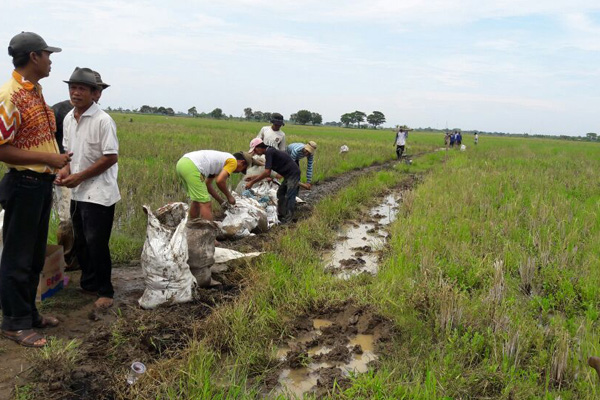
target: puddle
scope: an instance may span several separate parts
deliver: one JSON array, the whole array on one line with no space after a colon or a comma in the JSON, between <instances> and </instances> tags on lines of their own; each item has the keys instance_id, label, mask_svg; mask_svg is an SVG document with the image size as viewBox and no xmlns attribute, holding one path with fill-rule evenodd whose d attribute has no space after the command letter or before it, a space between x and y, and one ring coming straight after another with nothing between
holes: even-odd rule
<instances>
[{"instance_id":1,"label":"puddle","mask_svg":"<svg viewBox=\"0 0 600 400\"><path fill-rule=\"evenodd\" d=\"M384 228L395 220L398 211L401 194L395 193L386 196L380 204L370 209L366 216L366 221L346 223L338 232L339 241L335 245L333 251L323 254L326 261L326 268L333 270L339 278L346 279L362 273L376 274L378 270L378 256L377 251L385 245L388 235Z\"/></svg>"},{"instance_id":2,"label":"puddle","mask_svg":"<svg viewBox=\"0 0 600 400\"><path fill-rule=\"evenodd\" d=\"M313 329L304 333L290 342L288 346L282 346L277 351L277 358L288 364L288 368L281 370L277 378L278 386L275 390L275 394L290 396L301 399L305 393L313 392L325 382L341 381L354 374L367 372L369 368L368 364L378 358L374 351L375 345L375 334L358 333L347 335L343 335L344 327L337 325L333 320L321 319L312 319ZM304 341L305 337L313 337L310 342ZM351 322L359 319L350 319Z\"/></svg>"}]
</instances>

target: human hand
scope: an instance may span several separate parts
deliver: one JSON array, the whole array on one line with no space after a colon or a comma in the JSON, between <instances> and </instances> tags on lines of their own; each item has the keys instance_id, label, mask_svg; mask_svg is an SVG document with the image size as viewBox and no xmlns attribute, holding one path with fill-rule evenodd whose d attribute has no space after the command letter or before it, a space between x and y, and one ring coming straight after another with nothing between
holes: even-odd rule
<instances>
[{"instance_id":1,"label":"human hand","mask_svg":"<svg viewBox=\"0 0 600 400\"><path fill-rule=\"evenodd\" d=\"M252 182L248 182L247 184L246 182L245 189L247 189L248 190L252 188L253 184Z\"/></svg>"},{"instance_id":2,"label":"human hand","mask_svg":"<svg viewBox=\"0 0 600 400\"><path fill-rule=\"evenodd\" d=\"M231 195L229 195L227 201L228 199L229 204L234 205L236 204L236 202L235 198Z\"/></svg>"},{"instance_id":3,"label":"human hand","mask_svg":"<svg viewBox=\"0 0 600 400\"><path fill-rule=\"evenodd\" d=\"M70 162L73 154L72 152L68 152L70 153L60 154L48 154L48 158L47 163L50 166L54 168L58 168L58 169L62 168Z\"/></svg>"},{"instance_id":4,"label":"human hand","mask_svg":"<svg viewBox=\"0 0 600 400\"><path fill-rule=\"evenodd\" d=\"M76 187L84 181L83 176L79 173L75 173L77 174L72 174L63 179L61 179L61 184L62 186L66 186L68 188L72 188Z\"/></svg>"}]
</instances>

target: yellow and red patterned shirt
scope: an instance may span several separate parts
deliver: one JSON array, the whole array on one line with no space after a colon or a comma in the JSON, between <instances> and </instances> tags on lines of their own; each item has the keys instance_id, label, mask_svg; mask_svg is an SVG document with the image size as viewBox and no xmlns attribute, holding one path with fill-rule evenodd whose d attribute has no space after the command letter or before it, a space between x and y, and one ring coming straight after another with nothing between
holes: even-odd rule
<instances>
[{"instance_id":1,"label":"yellow and red patterned shirt","mask_svg":"<svg viewBox=\"0 0 600 400\"><path fill-rule=\"evenodd\" d=\"M17 72L13 70L12 78L0 88L0 145L8 143L22 150L52 153L59 153L58 147L55 137L56 123L53 111L45 102L40 85L28 81ZM6 163L6 167L21 170L30 170L42 173L57 173L55 169L47 165L42 164L24 165L13 165Z\"/></svg>"}]
</instances>

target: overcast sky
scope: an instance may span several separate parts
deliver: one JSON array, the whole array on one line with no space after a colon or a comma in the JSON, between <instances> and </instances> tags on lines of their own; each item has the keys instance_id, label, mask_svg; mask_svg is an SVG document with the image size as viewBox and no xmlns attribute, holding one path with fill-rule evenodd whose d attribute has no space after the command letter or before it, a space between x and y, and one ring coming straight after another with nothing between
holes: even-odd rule
<instances>
[{"instance_id":1,"label":"overcast sky","mask_svg":"<svg viewBox=\"0 0 600 400\"><path fill-rule=\"evenodd\" d=\"M544 1L494 0L310 0L128 1L20 0L3 3L0 38L6 50L11 37L22 30L40 33L51 46L63 47L63 52L53 55L52 75L41 82L50 105L68 97L65 81L76 66L97 69L111 86L103 95L101 106L137 108L144 104L169 107L185 112L192 106L206 113L219 106L227 114L241 117L244 108L281 113L287 117L302 108L322 114L325 121L338 121L343 113L359 110L369 113L376 110L385 113L388 125L405 124L414 127L458 128L518 133L583 135L600 129L600 2L596 0ZM5 49L0 65L6 80L13 65Z\"/></svg>"}]
</instances>

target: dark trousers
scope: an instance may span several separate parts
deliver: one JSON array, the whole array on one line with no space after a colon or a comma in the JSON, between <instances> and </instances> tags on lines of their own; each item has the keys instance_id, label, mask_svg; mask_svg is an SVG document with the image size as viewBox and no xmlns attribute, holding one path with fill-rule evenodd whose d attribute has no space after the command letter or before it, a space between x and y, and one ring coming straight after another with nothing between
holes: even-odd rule
<instances>
[{"instance_id":1,"label":"dark trousers","mask_svg":"<svg viewBox=\"0 0 600 400\"><path fill-rule=\"evenodd\" d=\"M0 261L0 298L3 316L1 329L11 331L31 329L33 323L38 321L40 317L35 302L40 275L44 265L49 221L52 203L52 176L45 174L28 173L24 174L10 172L5 174L0 184L0 203L5 211L3 226L3 249Z\"/></svg>"},{"instance_id":2,"label":"dark trousers","mask_svg":"<svg viewBox=\"0 0 600 400\"><path fill-rule=\"evenodd\" d=\"M299 191L299 186L300 176L285 177L277 191L278 205L277 204L278 217L282 223L286 223L291 222L294 214L296 203L296 197Z\"/></svg>"},{"instance_id":3,"label":"dark trousers","mask_svg":"<svg viewBox=\"0 0 600 400\"><path fill-rule=\"evenodd\" d=\"M114 218L115 205L105 206L93 203L71 200L71 212L74 234L74 243L73 247L82 271L80 285L85 291L97 292L99 297L105 297L112 298L114 294L111 278L112 265L109 246L109 242Z\"/></svg>"},{"instance_id":4,"label":"dark trousers","mask_svg":"<svg viewBox=\"0 0 600 400\"><path fill-rule=\"evenodd\" d=\"M397 145L396 149L397 159L399 160L401 158L404 151L405 147L404 145Z\"/></svg>"}]
</instances>

